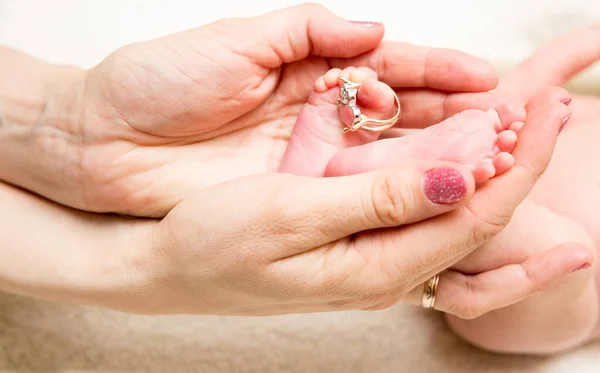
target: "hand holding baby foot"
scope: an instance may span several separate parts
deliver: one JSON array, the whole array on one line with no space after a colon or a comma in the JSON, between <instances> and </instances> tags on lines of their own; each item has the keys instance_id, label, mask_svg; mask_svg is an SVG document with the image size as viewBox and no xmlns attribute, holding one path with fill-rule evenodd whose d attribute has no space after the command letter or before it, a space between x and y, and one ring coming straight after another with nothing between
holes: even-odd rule
<instances>
[{"instance_id":1,"label":"hand holding baby foot","mask_svg":"<svg viewBox=\"0 0 600 373\"><path fill-rule=\"evenodd\" d=\"M513 110L506 105L501 105L490 111L470 110L455 115L438 124L402 137L382 140L363 146L346 149L336 154L327 165L326 176L335 176L359 173L416 160L445 160L472 166L476 182L481 183L495 176L506 172L514 163L514 159L510 152L514 149L517 139L517 133L521 130L525 116L524 109Z\"/></svg>"},{"instance_id":2,"label":"hand holding baby foot","mask_svg":"<svg viewBox=\"0 0 600 373\"><path fill-rule=\"evenodd\" d=\"M347 68L346 70L332 69L316 81L314 90L298 118L279 171L311 176L336 176L354 174L417 160L428 161L450 161L471 166L476 182L481 183L510 169L515 161L511 153L517 141L517 134L522 127L525 116L524 109L512 109L503 104L490 111L468 110L427 129L401 138L380 140L374 143L384 129L393 125L401 111L397 97L390 87L376 80L378 74L367 68ZM377 122L372 124L364 120L373 116ZM357 113L358 106L364 113Z\"/></svg>"}]
</instances>

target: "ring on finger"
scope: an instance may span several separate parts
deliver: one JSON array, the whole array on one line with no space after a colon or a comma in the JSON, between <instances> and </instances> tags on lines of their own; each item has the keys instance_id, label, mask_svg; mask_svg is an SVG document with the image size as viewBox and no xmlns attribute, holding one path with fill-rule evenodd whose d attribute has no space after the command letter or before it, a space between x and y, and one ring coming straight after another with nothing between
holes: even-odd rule
<instances>
[{"instance_id":1,"label":"ring on finger","mask_svg":"<svg viewBox=\"0 0 600 373\"><path fill-rule=\"evenodd\" d=\"M435 306L436 297L440 276L438 273L424 283L423 292L421 302L422 307L427 309L432 308Z\"/></svg>"}]
</instances>

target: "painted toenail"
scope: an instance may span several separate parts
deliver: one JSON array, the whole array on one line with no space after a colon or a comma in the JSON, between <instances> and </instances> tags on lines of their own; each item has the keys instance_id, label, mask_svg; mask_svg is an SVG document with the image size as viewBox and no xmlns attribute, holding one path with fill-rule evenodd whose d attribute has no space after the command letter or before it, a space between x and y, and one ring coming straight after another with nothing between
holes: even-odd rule
<instances>
[{"instance_id":1,"label":"painted toenail","mask_svg":"<svg viewBox=\"0 0 600 373\"><path fill-rule=\"evenodd\" d=\"M437 168L429 170L425 174L424 188L427 198L431 201L438 204L450 204L458 202L465 198L467 191L467 185L461 172L451 168Z\"/></svg>"},{"instance_id":2,"label":"painted toenail","mask_svg":"<svg viewBox=\"0 0 600 373\"><path fill-rule=\"evenodd\" d=\"M570 114L566 116L562 121L561 125L559 129L559 133L560 133L568 122L571 116L571 114Z\"/></svg>"},{"instance_id":3,"label":"painted toenail","mask_svg":"<svg viewBox=\"0 0 600 373\"><path fill-rule=\"evenodd\" d=\"M350 22L361 26L366 28L370 28L382 24L378 22L360 21L350 21Z\"/></svg>"},{"instance_id":4,"label":"painted toenail","mask_svg":"<svg viewBox=\"0 0 600 373\"><path fill-rule=\"evenodd\" d=\"M573 98L569 98L561 101L564 105L568 106L571 103L572 99Z\"/></svg>"},{"instance_id":5,"label":"painted toenail","mask_svg":"<svg viewBox=\"0 0 600 373\"><path fill-rule=\"evenodd\" d=\"M574 272L575 272L586 269L592 266L591 265L590 263L584 263L584 264L578 267L571 271Z\"/></svg>"}]
</instances>

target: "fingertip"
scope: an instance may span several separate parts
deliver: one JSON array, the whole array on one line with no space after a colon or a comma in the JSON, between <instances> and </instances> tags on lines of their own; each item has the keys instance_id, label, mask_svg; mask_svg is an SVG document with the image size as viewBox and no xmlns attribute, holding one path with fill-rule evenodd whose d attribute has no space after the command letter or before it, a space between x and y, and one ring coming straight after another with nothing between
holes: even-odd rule
<instances>
[{"instance_id":1,"label":"fingertip","mask_svg":"<svg viewBox=\"0 0 600 373\"><path fill-rule=\"evenodd\" d=\"M561 276L587 268L594 262L594 255L590 248L580 243L572 242L568 242L559 245L537 257L530 259L528 264L529 270L534 272L531 278L539 278L541 283L547 283L559 279Z\"/></svg>"},{"instance_id":2,"label":"fingertip","mask_svg":"<svg viewBox=\"0 0 600 373\"><path fill-rule=\"evenodd\" d=\"M561 106L568 107L564 103L564 101L572 97L567 90L561 87L553 86L537 94L530 99L525 108L527 113L540 107L541 106L549 104L561 104Z\"/></svg>"},{"instance_id":3,"label":"fingertip","mask_svg":"<svg viewBox=\"0 0 600 373\"><path fill-rule=\"evenodd\" d=\"M568 92L561 88L556 87L540 93L530 100L526 107L527 115L524 126L519 132L519 139L513 152L516 162L523 169L533 171L534 180L538 178L544 171L549 163L558 137L560 128L564 120L569 116L571 112L568 106L564 105L561 101L568 97Z\"/></svg>"},{"instance_id":4,"label":"fingertip","mask_svg":"<svg viewBox=\"0 0 600 373\"><path fill-rule=\"evenodd\" d=\"M569 254L572 259L572 263L571 267L573 268L572 272L577 272L589 268L594 264L595 258L593 250L585 245L578 243L565 244L568 245Z\"/></svg>"},{"instance_id":5,"label":"fingertip","mask_svg":"<svg viewBox=\"0 0 600 373\"><path fill-rule=\"evenodd\" d=\"M447 68L454 74L448 75L456 82L457 88L465 92L481 92L495 89L499 83L499 77L496 70L492 64L484 60L462 52L451 50L452 54L448 53L444 62L447 63ZM447 49L443 51L449 52ZM457 79L458 76L462 79Z\"/></svg>"},{"instance_id":6,"label":"fingertip","mask_svg":"<svg viewBox=\"0 0 600 373\"><path fill-rule=\"evenodd\" d=\"M423 179L423 189L426 197L431 203L445 205L454 204L465 201L473 195L475 188L475 180L471 171L467 168L452 166L440 166L426 170Z\"/></svg>"},{"instance_id":7,"label":"fingertip","mask_svg":"<svg viewBox=\"0 0 600 373\"><path fill-rule=\"evenodd\" d=\"M486 91L493 90L498 86L499 82L499 77L497 72L493 65L488 62L478 58L474 57L477 62L473 64L473 75L478 76L481 80L479 84L479 90Z\"/></svg>"}]
</instances>

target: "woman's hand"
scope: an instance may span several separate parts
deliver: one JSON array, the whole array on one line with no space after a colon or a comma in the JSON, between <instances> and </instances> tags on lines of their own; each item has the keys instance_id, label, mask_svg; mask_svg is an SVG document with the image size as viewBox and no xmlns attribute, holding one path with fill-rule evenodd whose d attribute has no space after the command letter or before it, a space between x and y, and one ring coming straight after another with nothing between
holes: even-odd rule
<instances>
[{"instance_id":1,"label":"woman's hand","mask_svg":"<svg viewBox=\"0 0 600 373\"><path fill-rule=\"evenodd\" d=\"M549 162L561 122L569 113L568 107L560 103L567 95L563 89L552 90L533 99L527 120L514 153L516 164L508 173L493 179L472 196L473 180L470 172L452 164L436 163L403 166L352 176L333 178L308 178L289 175L263 175L239 179L204 189L178 205L161 221L144 234L147 250L135 259L138 282L107 305L132 312L166 313L268 314L353 309L381 309L392 305L429 277L451 266L502 230L517 207L527 195ZM440 193L457 196L453 205L432 203ZM498 304L505 300L506 293L485 293L490 304ZM433 177L430 170L446 167L460 172L442 172Z\"/></svg>"},{"instance_id":2,"label":"woman's hand","mask_svg":"<svg viewBox=\"0 0 600 373\"><path fill-rule=\"evenodd\" d=\"M560 124L569 111L566 105L554 105L566 97L564 90L554 90L535 98L539 109L531 110L514 153L516 165L509 172L493 179L474 194L471 172L453 164L443 163L412 164L349 177L315 178L271 174L246 177L205 188L180 203L161 221L101 216L73 211L19 192L20 198L0 193L5 212L0 231L2 257L11 259L0 262L0 289L53 300L97 305L138 313L196 313L256 315L350 309L380 309L392 305L425 280L451 266L500 232L543 172L551 157ZM505 293L486 292L485 300L493 304L502 303ZM431 169L454 169L432 174ZM30 226L36 226L36 235L31 235ZM441 200L455 203L445 204L433 203Z\"/></svg>"},{"instance_id":3,"label":"woman's hand","mask_svg":"<svg viewBox=\"0 0 600 373\"><path fill-rule=\"evenodd\" d=\"M443 107L441 99L451 92L478 92L494 89L498 78L490 65L473 57L454 51L418 47L401 43L381 42L385 28L377 23L352 23L338 17L319 5L305 4L252 18L223 20L200 28L121 48L89 71L59 69L20 56L13 64L27 67L19 80L7 57L1 66L13 82L4 96L23 91L45 76L52 77L52 85L37 90L44 99L32 104L18 104L28 101L20 98L1 105L18 111L8 119L25 122L15 126L7 119L0 135L0 178L68 206L95 212L118 212L141 216L163 216L180 201L203 187L243 176L276 171L296 119L317 77L332 67L368 66L376 70L383 81L398 89L404 105L402 124L410 126L426 113ZM40 119L23 114L40 106ZM416 87L424 89L413 94Z\"/></svg>"},{"instance_id":4,"label":"woman's hand","mask_svg":"<svg viewBox=\"0 0 600 373\"><path fill-rule=\"evenodd\" d=\"M480 248L440 277L436 308L461 319L477 318L491 311L513 305L538 293L538 298L521 306L531 311L548 303L540 302L540 292L550 289L557 284L564 287L564 282L584 275L570 276L571 271L579 266L594 265L594 243L581 239L581 232L569 228L574 226L585 227L593 238L598 219L589 209L591 195L579 191L591 190L592 178L577 184L577 172L573 173L573 164L585 168L595 162L592 156L588 165L579 158L587 156L578 147L586 141L580 137L571 140L568 135L561 135L554 157L543 177L535 186L519 209L510 226L497 238ZM545 90L552 86L564 85L575 76L599 60L600 24L596 24L576 30L552 41L536 51L528 58L506 74L495 91L466 96L454 95L446 102L446 110L450 113L458 112L468 108L490 109L502 101L522 105L538 92ZM600 117L599 97L576 95L569 106L573 114L566 125L570 128L597 122ZM557 222L545 221L530 212L532 206L540 206L546 214L555 215L564 221ZM418 285L405 299L411 303L419 305L423 287ZM504 313L511 311L506 309L491 316L505 321L512 318ZM450 317L454 326L472 324ZM562 228L549 233L543 231L554 225ZM539 334L531 332L530 328L523 328L523 333ZM545 324L541 322L532 327L544 328ZM498 324L482 318L481 323ZM554 129L541 127L540 132ZM472 329L481 330L479 325L475 325ZM566 292L562 288L560 296Z\"/></svg>"}]
</instances>

